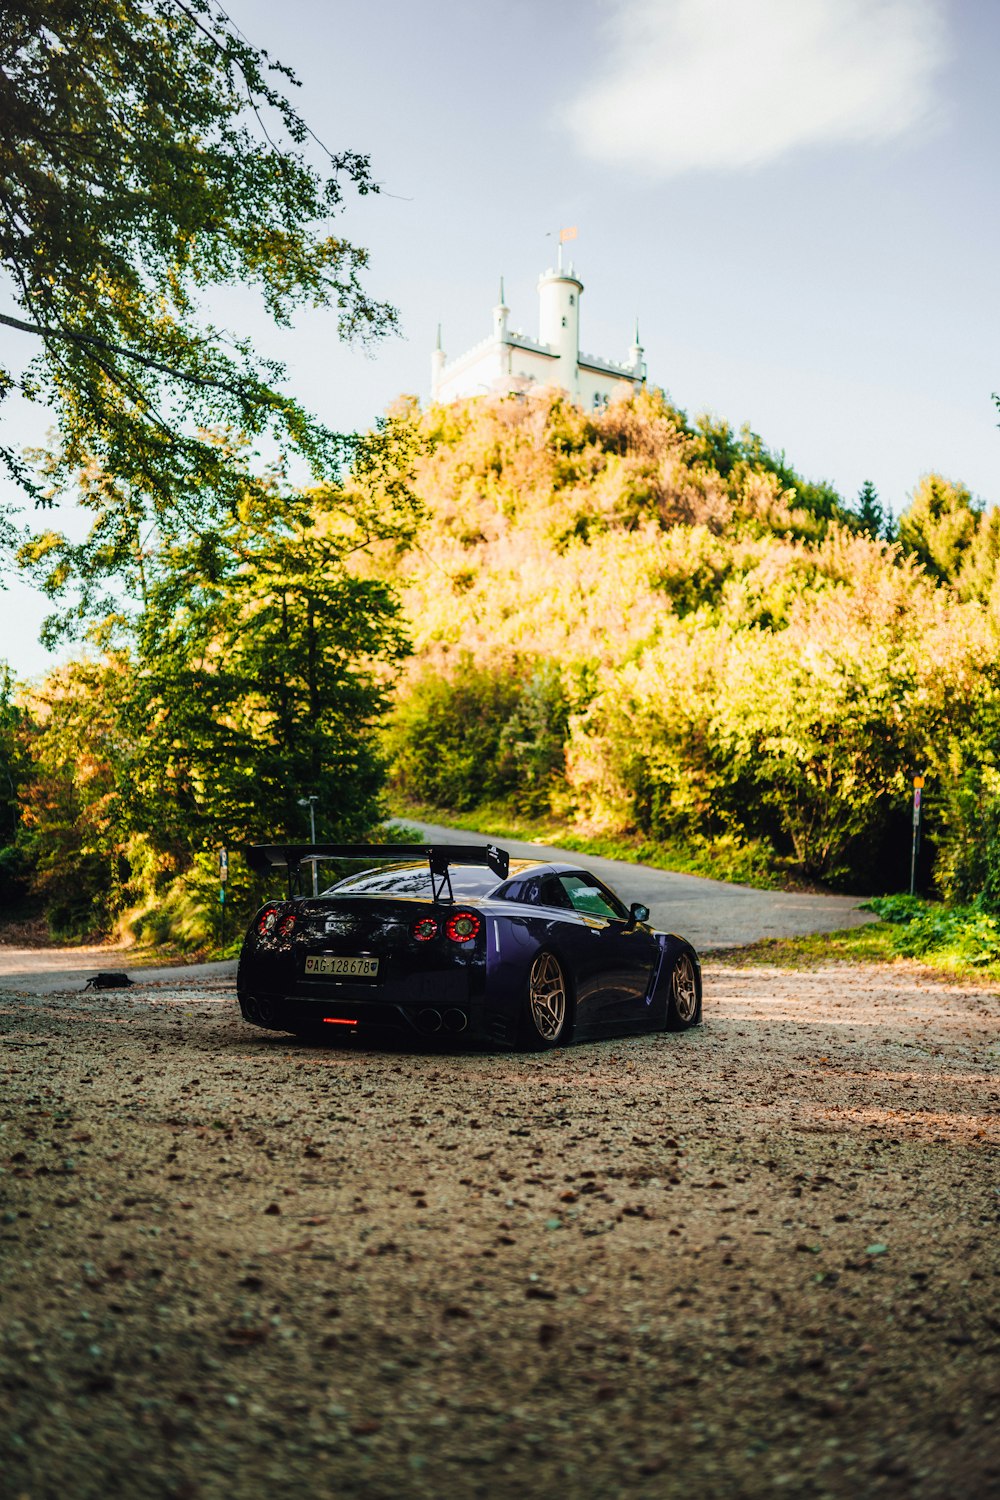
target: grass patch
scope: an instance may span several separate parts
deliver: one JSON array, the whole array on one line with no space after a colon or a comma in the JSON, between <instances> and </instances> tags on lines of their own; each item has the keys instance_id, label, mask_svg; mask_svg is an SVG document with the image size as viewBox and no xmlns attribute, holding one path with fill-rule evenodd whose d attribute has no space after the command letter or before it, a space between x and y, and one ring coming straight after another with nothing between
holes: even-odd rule
<instances>
[{"instance_id":1,"label":"grass patch","mask_svg":"<svg viewBox=\"0 0 1000 1500\"><path fill-rule=\"evenodd\" d=\"M774 852L762 843L742 843L733 837L697 838L684 842L653 842L636 835L583 835L571 823L552 817L525 820L502 804L485 804L468 813L410 802L401 804L396 822L404 822L407 817L487 835L497 840L511 839L526 842L556 845L584 855L592 855L764 889L788 889L788 877L775 868Z\"/></svg>"},{"instance_id":2,"label":"grass patch","mask_svg":"<svg viewBox=\"0 0 1000 1500\"><path fill-rule=\"evenodd\" d=\"M808 969L832 962L892 963L899 958L889 923L877 922L856 928L787 938L767 938L740 948L705 955L704 960L708 965L717 960L725 966L748 967L777 967L785 969Z\"/></svg>"},{"instance_id":3,"label":"grass patch","mask_svg":"<svg viewBox=\"0 0 1000 1500\"><path fill-rule=\"evenodd\" d=\"M909 962L950 977L972 978L992 984L1000 984L1000 919L976 906L951 907L906 896L878 897L865 905L881 919L857 928L793 938L770 939L724 954L723 962L742 966L769 966L804 969L831 962Z\"/></svg>"}]
</instances>

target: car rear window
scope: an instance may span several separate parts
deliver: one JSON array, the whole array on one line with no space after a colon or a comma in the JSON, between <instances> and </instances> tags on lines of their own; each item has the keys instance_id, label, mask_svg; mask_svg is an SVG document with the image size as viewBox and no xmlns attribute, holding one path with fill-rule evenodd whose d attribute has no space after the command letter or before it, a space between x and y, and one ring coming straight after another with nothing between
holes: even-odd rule
<instances>
[{"instance_id":1,"label":"car rear window","mask_svg":"<svg viewBox=\"0 0 1000 1500\"><path fill-rule=\"evenodd\" d=\"M426 863L422 864L383 866L346 876L321 892L325 896L397 894L413 897L432 897L431 874ZM499 885L496 874L486 867L454 865L449 870L454 895L469 898L485 897Z\"/></svg>"}]
</instances>

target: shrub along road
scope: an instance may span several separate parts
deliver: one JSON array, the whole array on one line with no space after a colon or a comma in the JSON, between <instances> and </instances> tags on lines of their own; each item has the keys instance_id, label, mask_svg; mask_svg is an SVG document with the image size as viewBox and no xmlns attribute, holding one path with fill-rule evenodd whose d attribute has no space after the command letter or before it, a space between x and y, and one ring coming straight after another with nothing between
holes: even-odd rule
<instances>
[{"instance_id":1,"label":"shrub along road","mask_svg":"<svg viewBox=\"0 0 1000 1500\"><path fill-rule=\"evenodd\" d=\"M997 995L895 968L740 969L722 956L708 962L703 1028L535 1055L436 1055L315 1047L243 1026L227 978L151 982L123 992L0 996L0 1405L0 1463L10 1495L81 1500L230 1500L234 1497L550 1497L797 1496L978 1497L1000 1490L1000 1398L997 1391Z\"/></svg>"}]
</instances>

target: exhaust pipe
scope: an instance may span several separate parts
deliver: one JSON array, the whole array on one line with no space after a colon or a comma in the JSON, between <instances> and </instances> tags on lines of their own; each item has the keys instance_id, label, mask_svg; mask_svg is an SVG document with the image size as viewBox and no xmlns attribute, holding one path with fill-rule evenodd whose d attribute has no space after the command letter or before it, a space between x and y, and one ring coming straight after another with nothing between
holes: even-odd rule
<instances>
[{"instance_id":1,"label":"exhaust pipe","mask_svg":"<svg viewBox=\"0 0 1000 1500\"><path fill-rule=\"evenodd\" d=\"M445 1029L455 1034L465 1030L468 1024L468 1015L463 1011L455 1007L444 1012L443 1021Z\"/></svg>"},{"instance_id":2,"label":"exhaust pipe","mask_svg":"<svg viewBox=\"0 0 1000 1500\"><path fill-rule=\"evenodd\" d=\"M425 1008L419 1012L416 1019L418 1029L425 1033L433 1033L439 1031L442 1026L442 1016L438 1010L431 1008Z\"/></svg>"}]
</instances>

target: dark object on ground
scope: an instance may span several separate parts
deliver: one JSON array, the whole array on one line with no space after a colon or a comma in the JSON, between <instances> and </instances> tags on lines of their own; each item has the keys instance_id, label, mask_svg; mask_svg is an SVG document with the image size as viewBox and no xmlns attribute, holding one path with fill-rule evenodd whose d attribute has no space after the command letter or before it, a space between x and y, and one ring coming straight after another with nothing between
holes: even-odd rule
<instances>
[{"instance_id":1,"label":"dark object on ground","mask_svg":"<svg viewBox=\"0 0 1000 1500\"><path fill-rule=\"evenodd\" d=\"M126 972L104 971L91 976L84 986L84 990L101 990L132 986L133 982Z\"/></svg>"},{"instance_id":2,"label":"dark object on ground","mask_svg":"<svg viewBox=\"0 0 1000 1500\"><path fill-rule=\"evenodd\" d=\"M255 914L245 938L236 979L242 1016L257 1026L328 1038L380 1034L536 1049L633 1032L687 1029L701 1020L701 970L690 943L649 927L647 906L626 906L595 876L570 864L515 860L495 846L406 846L258 845L248 851L251 865L262 870L287 867L291 878L303 864L328 859L391 860L389 864L340 879L320 896L270 901Z\"/></svg>"}]
</instances>

